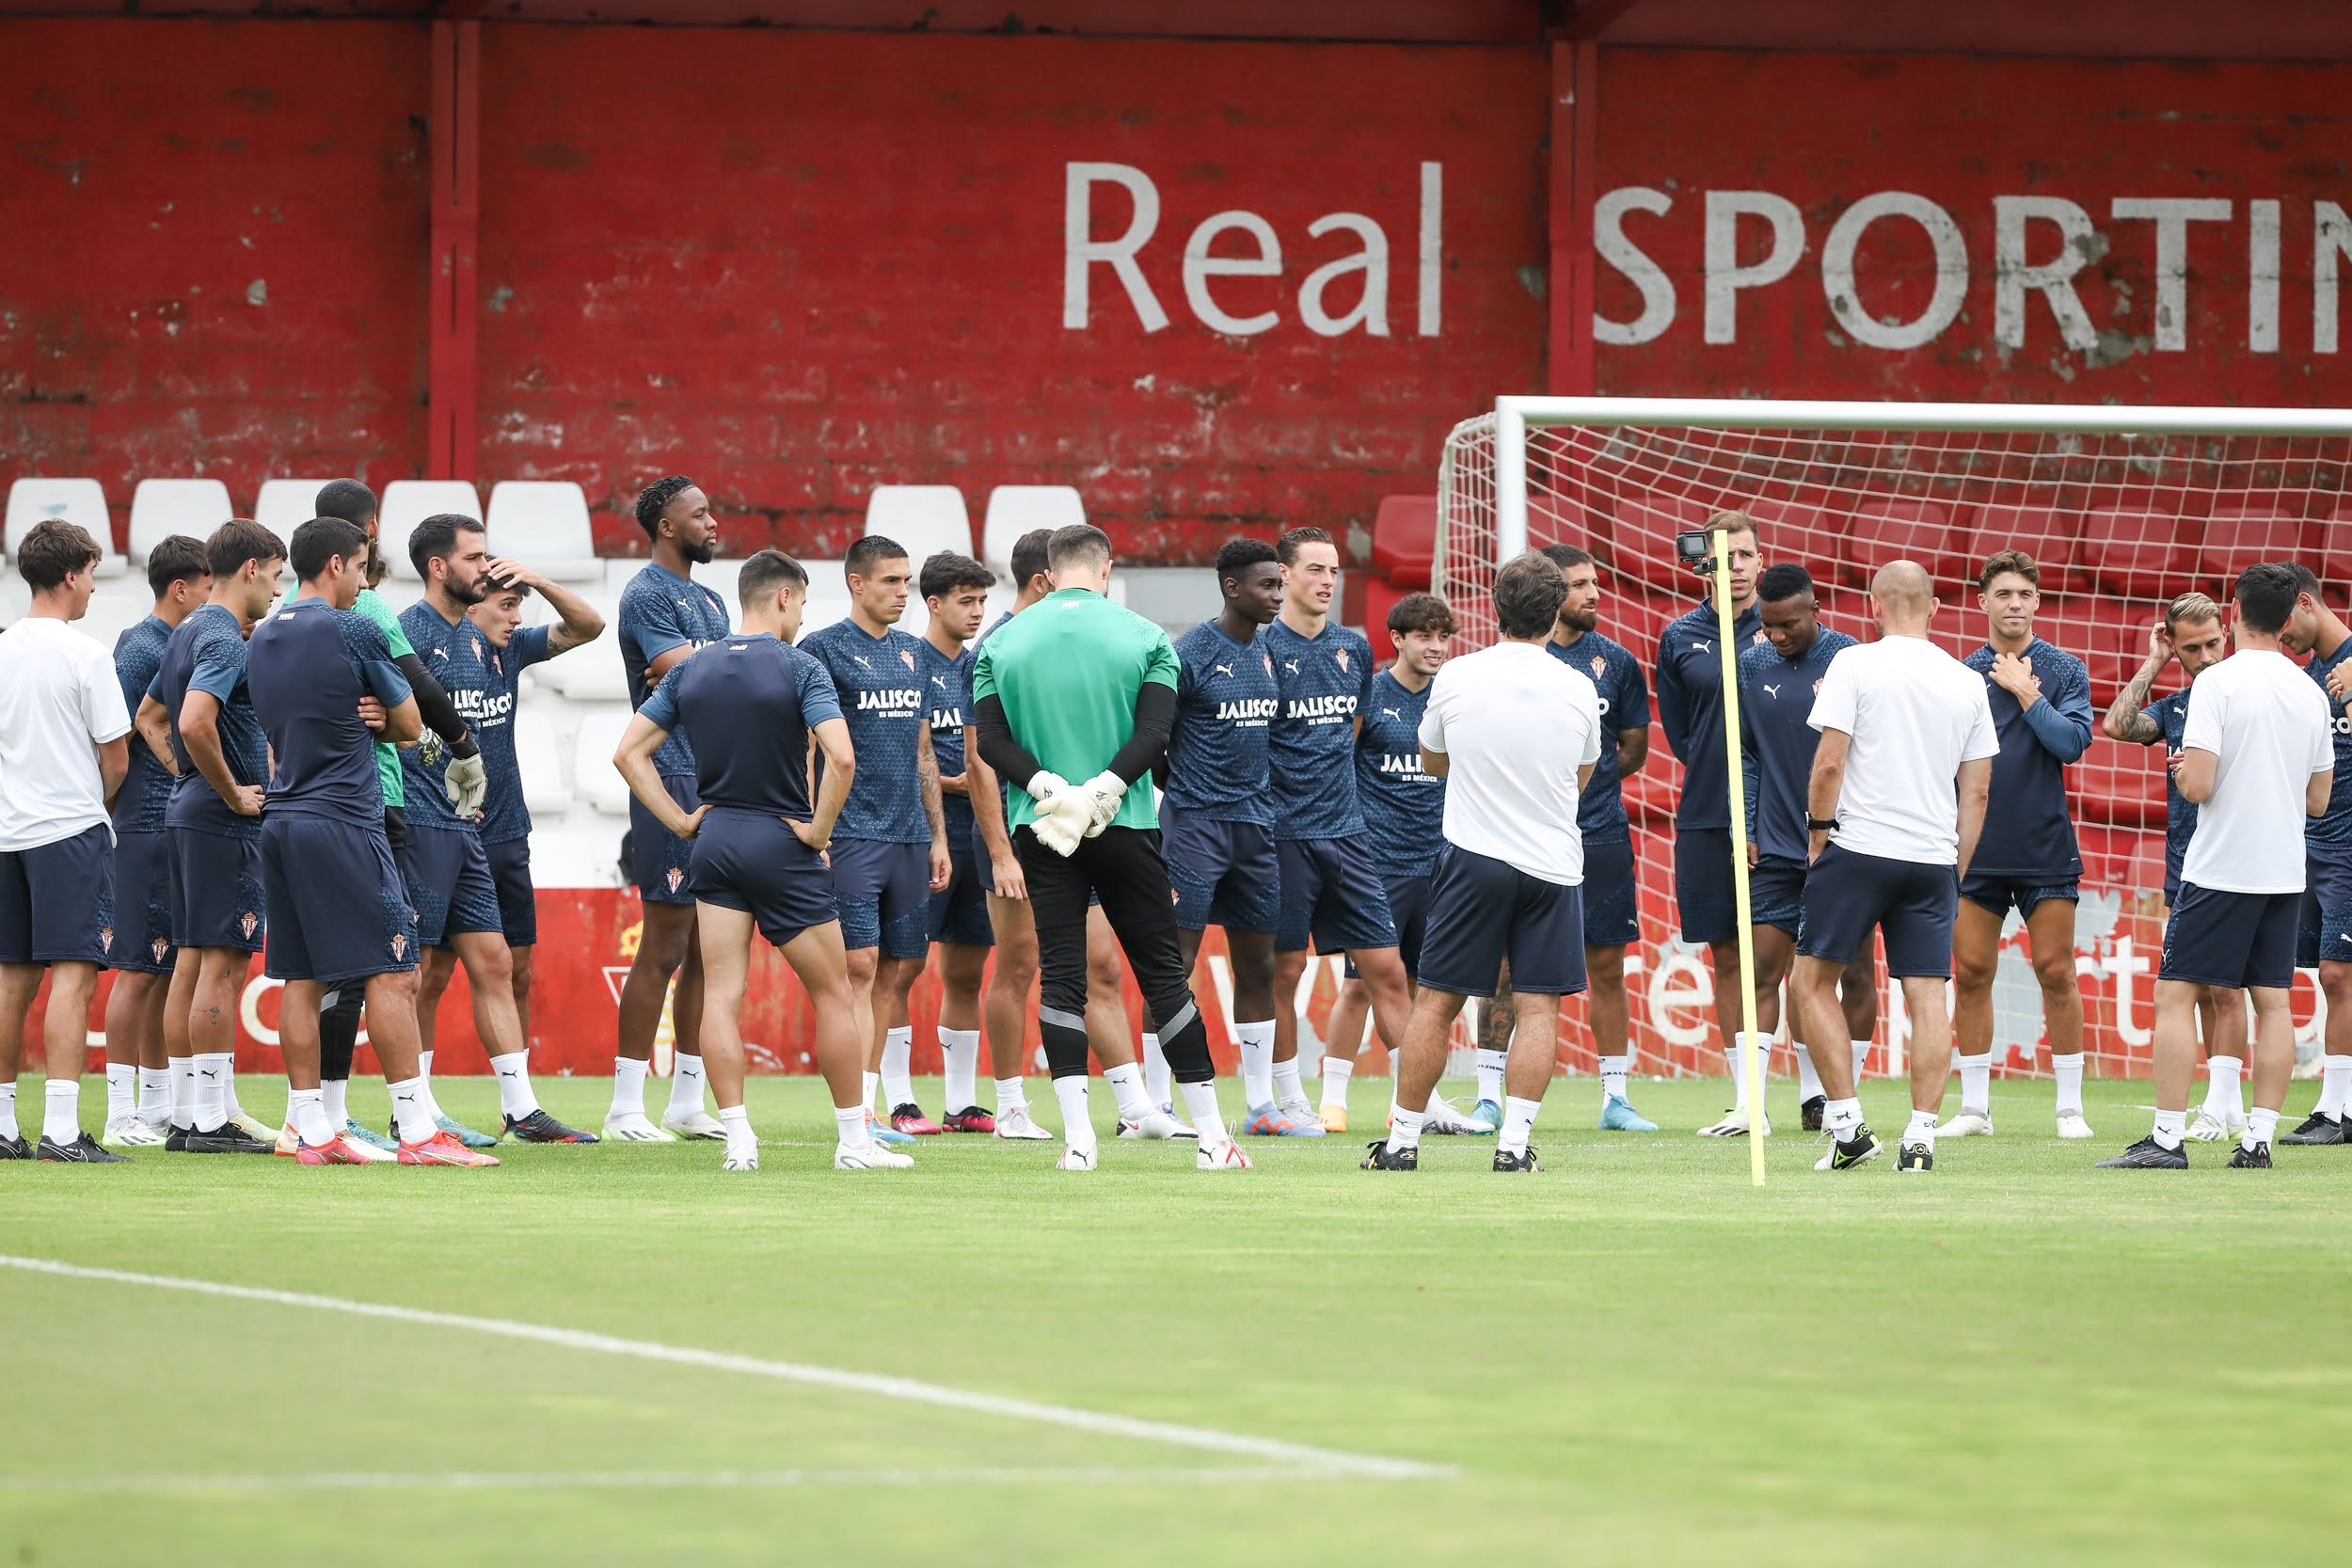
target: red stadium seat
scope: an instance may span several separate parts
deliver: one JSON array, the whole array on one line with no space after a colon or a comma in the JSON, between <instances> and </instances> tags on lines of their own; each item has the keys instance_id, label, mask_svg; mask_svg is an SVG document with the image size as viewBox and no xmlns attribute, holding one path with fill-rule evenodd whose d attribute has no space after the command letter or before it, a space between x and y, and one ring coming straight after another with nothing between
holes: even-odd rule
<instances>
[{"instance_id":1,"label":"red stadium seat","mask_svg":"<svg viewBox=\"0 0 2352 1568\"><path fill-rule=\"evenodd\" d=\"M2144 507L2099 509L2086 515L2079 554L2101 591L2128 597L2156 600L2180 592L2195 567L2194 533L2202 526L2196 520Z\"/></svg>"},{"instance_id":2,"label":"red stadium seat","mask_svg":"<svg viewBox=\"0 0 2352 1568\"><path fill-rule=\"evenodd\" d=\"M2340 590L2352 587L2352 500L2339 503L2331 515L2312 521L2310 546L2315 556L2314 566L2323 579Z\"/></svg>"},{"instance_id":3,"label":"red stadium seat","mask_svg":"<svg viewBox=\"0 0 2352 1568\"><path fill-rule=\"evenodd\" d=\"M2124 602L2095 596L2044 594L2036 630L2045 641L2082 660L2089 671L2093 705L2102 712L2145 659L2150 629L2163 615L2162 604L2152 601Z\"/></svg>"},{"instance_id":4,"label":"red stadium seat","mask_svg":"<svg viewBox=\"0 0 2352 1568\"><path fill-rule=\"evenodd\" d=\"M1915 560L1929 570L1938 594L1949 601L1957 585L1974 577L1954 536L1949 510L1939 502L1905 497L1882 497L1860 501L1842 530L1841 567L1848 581L1866 588L1878 568L1892 560Z\"/></svg>"},{"instance_id":5,"label":"red stadium seat","mask_svg":"<svg viewBox=\"0 0 2352 1568\"><path fill-rule=\"evenodd\" d=\"M1697 587L1695 577L1684 579L1692 591L1687 596L1647 588L1614 578L1604 580L1599 629L1631 651L1653 681L1659 640L1666 626L1695 606Z\"/></svg>"},{"instance_id":6,"label":"red stadium seat","mask_svg":"<svg viewBox=\"0 0 2352 1568\"><path fill-rule=\"evenodd\" d=\"M2166 774L2163 747L2117 742L2096 733L2090 747L2069 771L2069 791L2079 819L2119 828L2163 828L2167 816Z\"/></svg>"},{"instance_id":7,"label":"red stadium seat","mask_svg":"<svg viewBox=\"0 0 2352 1568\"><path fill-rule=\"evenodd\" d=\"M1371 564L1394 588L1409 591L1425 590L1430 586L1437 531L1437 497L1422 495L1391 495L1381 499L1372 531Z\"/></svg>"},{"instance_id":8,"label":"red stadium seat","mask_svg":"<svg viewBox=\"0 0 2352 1568\"><path fill-rule=\"evenodd\" d=\"M1970 592L1965 595L1972 605L1975 577L1983 561L2003 548L2019 548L2034 558L2041 571L2043 594L2087 592L2094 586L2086 561L2078 561L2082 520L2077 513L2038 500L2020 503L2002 502L1979 506L1966 531L1959 578Z\"/></svg>"},{"instance_id":9,"label":"red stadium seat","mask_svg":"<svg viewBox=\"0 0 2352 1568\"><path fill-rule=\"evenodd\" d=\"M1627 578L1657 589L1680 590L1692 577L1675 555L1674 537L1677 532L1703 528L1713 509L1693 499L1651 495L1621 499L1615 506L1615 525L1605 542L1607 548L1594 552Z\"/></svg>"},{"instance_id":10,"label":"red stadium seat","mask_svg":"<svg viewBox=\"0 0 2352 1568\"><path fill-rule=\"evenodd\" d=\"M2199 577L2208 593L2219 588L2224 596L2243 568L2260 562L2312 562L2310 531L2290 501L2226 501L2217 504L2204 529L2200 556Z\"/></svg>"}]
</instances>

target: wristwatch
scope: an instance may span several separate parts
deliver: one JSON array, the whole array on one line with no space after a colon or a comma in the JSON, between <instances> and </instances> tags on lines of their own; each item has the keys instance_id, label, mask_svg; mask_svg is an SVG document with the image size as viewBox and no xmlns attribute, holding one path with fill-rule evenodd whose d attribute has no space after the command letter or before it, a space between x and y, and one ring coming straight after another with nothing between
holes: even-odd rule
<instances>
[{"instance_id":1,"label":"wristwatch","mask_svg":"<svg viewBox=\"0 0 2352 1568\"><path fill-rule=\"evenodd\" d=\"M1836 830L1839 824L1837 817L1817 818L1808 816L1806 825L1809 832L1827 832Z\"/></svg>"}]
</instances>

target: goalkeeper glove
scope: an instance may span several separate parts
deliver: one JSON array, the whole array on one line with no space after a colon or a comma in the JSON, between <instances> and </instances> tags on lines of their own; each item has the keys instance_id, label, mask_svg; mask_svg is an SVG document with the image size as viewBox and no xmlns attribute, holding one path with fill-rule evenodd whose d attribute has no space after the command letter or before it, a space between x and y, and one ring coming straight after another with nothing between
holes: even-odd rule
<instances>
[{"instance_id":1,"label":"goalkeeper glove","mask_svg":"<svg viewBox=\"0 0 2352 1568\"><path fill-rule=\"evenodd\" d=\"M1073 854L1087 832L1091 817L1091 809L1087 795L1080 791L1066 788L1032 821L1032 830L1041 844L1066 858Z\"/></svg>"},{"instance_id":2,"label":"goalkeeper glove","mask_svg":"<svg viewBox=\"0 0 2352 1568\"><path fill-rule=\"evenodd\" d=\"M444 789L453 810L461 819L469 819L481 812L486 794L486 768L478 751L471 756L453 757L445 773Z\"/></svg>"},{"instance_id":3,"label":"goalkeeper glove","mask_svg":"<svg viewBox=\"0 0 2352 1568\"><path fill-rule=\"evenodd\" d=\"M1115 819L1128 784L1114 772L1105 770L1079 788L1080 798L1089 804L1090 818L1085 836L1096 837Z\"/></svg>"}]
</instances>

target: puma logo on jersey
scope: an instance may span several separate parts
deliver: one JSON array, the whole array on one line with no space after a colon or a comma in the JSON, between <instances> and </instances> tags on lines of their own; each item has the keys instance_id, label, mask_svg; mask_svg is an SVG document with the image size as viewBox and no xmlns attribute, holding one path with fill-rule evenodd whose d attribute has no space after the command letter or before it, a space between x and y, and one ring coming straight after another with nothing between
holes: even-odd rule
<instances>
[{"instance_id":1,"label":"puma logo on jersey","mask_svg":"<svg viewBox=\"0 0 2352 1568\"><path fill-rule=\"evenodd\" d=\"M1285 659L1283 663L1285 669L1291 673L1295 675L1298 672L1298 662L1295 659Z\"/></svg>"},{"instance_id":2,"label":"puma logo on jersey","mask_svg":"<svg viewBox=\"0 0 2352 1568\"><path fill-rule=\"evenodd\" d=\"M1234 665L1231 662L1211 665L1214 673L1231 678L1234 673Z\"/></svg>"},{"instance_id":3,"label":"puma logo on jersey","mask_svg":"<svg viewBox=\"0 0 2352 1568\"><path fill-rule=\"evenodd\" d=\"M1710 651L1712 647L1712 640L1693 640L1692 645L1694 651L1705 653Z\"/></svg>"},{"instance_id":4,"label":"puma logo on jersey","mask_svg":"<svg viewBox=\"0 0 2352 1568\"><path fill-rule=\"evenodd\" d=\"M1402 719L1401 711L1392 707L1383 707L1379 710L1384 717L1396 720L1401 722Z\"/></svg>"},{"instance_id":5,"label":"puma logo on jersey","mask_svg":"<svg viewBox=\"0 0 2352 1568\"><path fill-rule=\"evenodd\" d=\"M1780 689L1778 685L1763 685L1762 689L1768 696L1776 697Z\"/></svg>"},{"instance_id":6,"label":"puma logo on jersey","mask_svg":"<svg viewBox=\"0 0 2352 1568\"><path fill-rule=\"evenodd\" d=\"M870 670L871 666L865 656L851 655L851 658L860 668Z\"/></svg>"}]
</instances>

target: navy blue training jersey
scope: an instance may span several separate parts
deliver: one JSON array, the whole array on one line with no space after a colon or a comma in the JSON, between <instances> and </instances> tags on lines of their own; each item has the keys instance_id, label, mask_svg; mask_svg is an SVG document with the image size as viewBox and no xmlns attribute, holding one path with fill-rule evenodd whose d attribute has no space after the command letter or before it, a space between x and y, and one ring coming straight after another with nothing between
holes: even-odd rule
<instances>
[{"instance_id":1,"label":"navy blue training jersey","mask_svg":"<svg viewBox=\"0 0 2352 1568\"><path fill-rule=\"evenodd\" d=\"M685 735L694 754L699 799L714 808L750 812L806 822L812 818L808 756L808 734L823 721L845 717L827 672L818 660L766 633L731 635L675 670L639 711L650 721L674 736Z\"/></svg>"},{"instance_id":2,"label":"navy blue training jersey","mask_svg":"<svg viewBox=\"0 0 2352 1568\"><path fill-rule=\"evenodd\" d=\"M485 762L487 783L480 831L485 844L503 843L529 836L532 825L524 799L516 751L514 727L521 671L548 658L552 626L517 627L503 650L485 643L484 661L487 673L475 708L468 708L468 699L453 689L450 693L473 732Z\"/></svg>"},{"instance_id":3,"label":"navy blue training jersey","mask_svg":"<svg viewBox=\"0 0 2352 1568\"><path fill-rule=\"evenodd\" d=\"M1173 642L1179 661L1176 711L1168 751L1168 784L1163 797L1166 805L1214 820L1272 825L1274 817L1269 780L1270 730L1279 706L1279 693L1263 632L1248 642L1237 642L1213 619L1192 628Z\"/></svg>"},{"instance_id":4,"label":"navy blue training jersey","mask_svg":"<svg viewBox=\"0 0 2352 1568\"><path fill-rule=\"evenodd\" d=\"M938 770L943 779L966 774L964 729L972 718L971 673L977 656L976 644L966 643L953 658L940 651L927 637L917 639L917 670L924 683L931 743ZM968 835L975 822L968 795L942 791L943 811L951 844L962 842L959 835Z\"/></svg>"},{"instance_id":5,"label":"navy blue training jersey","mask_svg":"<svg viewBox=\"0 0 2352 1568\"><path fill-rule=\"evenodd\" d=\"M1431 689L1426 682L1419 691L1408 689L1391 670L1384 670L1374 679L1355 752L1358 795L1367 827L1373 867L1385 879L1430 876L1441 843L1445 782L1424 771L1418 733Z\"/></svg>"},{"instance_id":6,"label":"navy blue training jersey","mask_svg":"<svg viewBox=\"0 0 2352 1568\"><path fill-rule=\"evenodd\" d=\"M622 594L616 616L616 632L632 708L641 710L648 693L645 673L647 664L676 646L698 648L728 637L731 627L724 603L715 591L650 562L630 578ZM691 750L683 735L675 733L653 759L661 777L691 778L697 773Z\"/></svg>"},{"instance_id":7,"label":"navy blue training jersey","mask_svg":"<svg viewBox=\"0 0 2352 1568\"><path fill-rule=\"evenodd\" d=\"M129 768L113 802L110 817L117 832L162 832L175 780L135 731L128 742ZM115 669L128 713L135 716L156 675L173 628L152 614L120 633L114 650Z\"/></svg>"},{"instance_id":8,"label":"navy blue training jersey","mask_svg":"<svg viewBox=\"0 0 2352 1568\"><path fill-rule=\"evenodd\" d=\"M1684 769L1675 821L1677 829L1727 830L1730 826L1719 623L1711 594L1661 632L1657 659L1657 709L1669 747ZM1760 608L1754 602L1734 620L1734 639L1742 648L1762 641Z\"/></svg>"},{"instance_id":9,"label":"navy blue training jersey","mask_svg":"<svg viewBox=\"0 0 2352 1568\"><path fill-rule=\"evenodd\" d=\"M383 800L374 737L357 713L362 696L373 695L389 710L409 697L411 688L395 664L382 628L362 615L336 610L325 600L311 595L281 606L258 625L251 640L248 673L252 700L278 764L263 808L268 815L321 817L380 832L384 822Z\"/></svg>"},{"instance_id":10,"label":"navy blue training jersey","mask_svg":"<svg viewBox=\"0 0 2352 1568\"><path fill-rule=\"evenodd\" d=\"M2195 829L2199 808L2180 794L2176 778L2167 767L2166 887L2169 895L2178 887L2187 847ZM2185 688L2142 708L2140 716L2156 723L2168 761L2182 750L2190 693Z\"/></svg>"},{"instance_id":11,"label":"navy blue training jersey","mask_svg":"<svg viewBox=\"0 0 2352 1568\"><path fill-rule=\"evenodd\" d=\"M1806 654L1792 662L1768 643L1743 648L1738 663L1748 832L1761 856L1804 862L1809 857L1809 781L1820 735L1808 723L1813 702L1833 657L1858 640L1822 627Z\"/></svg>"},{"instance_id":12,"label":"navy blue training jersey","mask_svg":"<svg viewBox=\"0 0 2352 1568\"><path fill-rule=\"evenodd\" d=\"M2311 847L2339 851L2352 846L2352 719L2331 695L2327 700L2332 724L2334 751L2334 772L2328 809L2322 816L2306 820L2306 843ZM2306 668L2325 695L2327 678L2332 671L2352 658L2352 638L2348 638L2330 655L2314 654Z\"/></svg>"},{"instance_id":13,"label":"navy blue training jersey","mask_svg":"<svg viewBox=\"0 0 2352 1568\"><path fill-rule=\"evenodd\" d=\"M1547 641L1545 650L1592 680L1598 695L1602 730L1599 758L1579 801L1579 828L1586 844L1613 844L1629 841L1629 823L1623 800L1617 741L1619 732L1647 729L1651 719L1648 683L1634 655L1612 639L1596 631L1584 634L1571 644Z\"/></svg>"},{"instance_id":14,"label":"navy blue training jersey","mask_svg":"<svg viewBox=\"0 0 2352 1568\"><path fill-rule=\"evenodd\" d=\"M1984 830L1970 871L2022 878L2045 878L2053 883L2079 878L2082 863L2065 793L2064 768L2087 750L2095 725L2087 670L2082 662L2036 637L2022 655L2040 682L2043 698L2028 710L1989 677L1996 655L1988 643L1979 646L1962 662L1983 676L2001 751L1994 757Z\"/></svg>"},{"instance_id":15,"label":"navy blue training jersey","mask_svg":"<svg viewBox=\"0 0 2352 1568\"><path fill-rule=\"evenodd\" d=\"M847 617L800 640L799 648L826 669L848 723L857 762L849 798L836 825L835 837L888 843L929 844L932 838L920 796L919 744L930 712L918 650L921 641L894 626L876 639Z\"/></svg>"},{"instance_id":16,"label":"navy blue training jersey","mask_svg":"<svg viewBox=\"0 0 2352 1568\"><path fill-rule=\"evenodd\" d=\"M167 824L237 838L259 838L260 818L238 816L196 768L179 731L180 713L188 690L203 690L220 704L216 723L224 760L235 783L256 786L268 783L268 742L249 697L246 675L247 642L236 615L224 607L208 604L196 609L170 635L150 690L170 714L172 746L181 772L167 811Z\"/></svg>"},{"instance_id":17,"label":"navy blue training jersey","mask_svg":"<svg viewBox=\"0 0 2352 1568\"><path fill-rule=\"evenodd\" d=\"M493 651L481 628L463 615L451 623L428 601L421 600L401 612L398 621L419 659L446 691L478 744L485 744L485 721L494 705L510 764L512 760L512 687L507 687L503 706L498 706L498 685L489 667ZM429 730L421 744L401 750L408 820L412 825L445 830L479 828L476 818L459 819L448 798L443 781L452 753Z\"/></svg>"},{"instance_id":18,"label":"navy blue training jersey","mask_svg":"<svg viewBox=\"0 0 2352 1568\"><path fill-rule=\"evenodd\" d=\"M1357 797L1354 764L1355 722L1366 701L1375 671L1369 643L1362 635L1330 621L1315 638L1306 638L1278 620L1263 630L1260 642L1274 662L1279 707L1270 730L1269 766L1277 840L1336 838L1363 833L1364 821Z\"/></svg>"}]
</instances>

